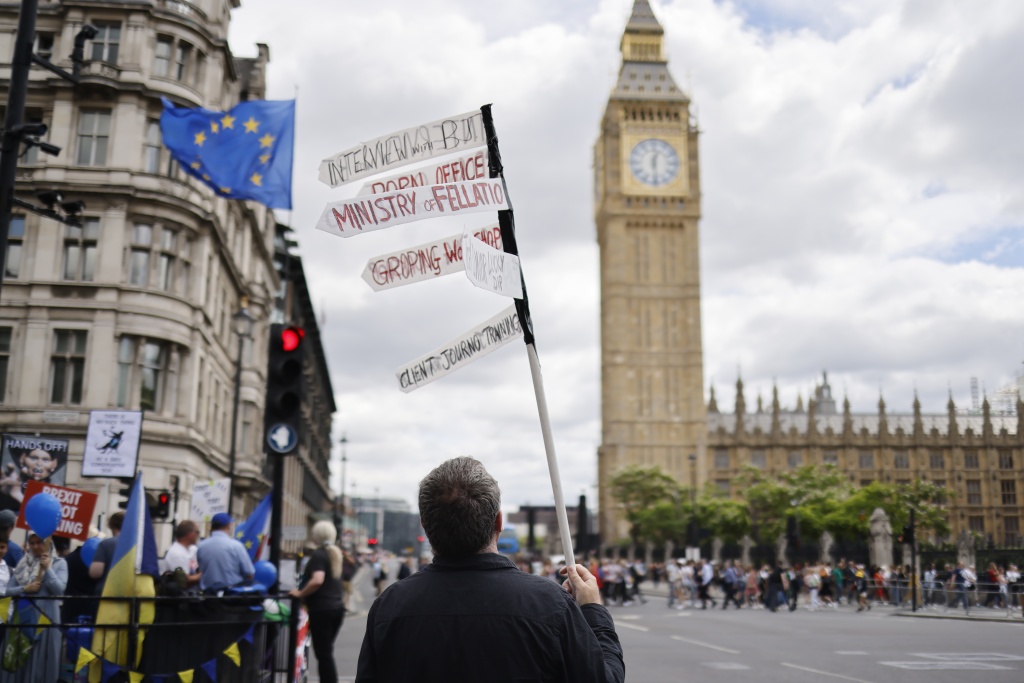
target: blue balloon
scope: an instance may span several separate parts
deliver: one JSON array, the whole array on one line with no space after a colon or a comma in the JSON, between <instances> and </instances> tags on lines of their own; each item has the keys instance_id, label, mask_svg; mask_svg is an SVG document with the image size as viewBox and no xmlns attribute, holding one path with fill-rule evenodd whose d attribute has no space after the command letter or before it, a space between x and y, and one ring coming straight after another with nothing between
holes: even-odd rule
<instances>
[{"instance_id":1,"label":"blue balloon","mask_svg":"<svg viewBox=\"0 0 1024 683\"><path fill-rule=\"evenodd\" d=\"M254 582L268 587L272 585L276 582L278 574L277 569L270 561L259 561L254 564L255 573L254 576Z\"/></svg>"},{"instance_id":2,"label":"blue balloon","mask_svg":"<svg viewBox=\"0 0 1024 683\"><path fill-rule=\"evenodd\" d=\"M33 532L42 538L50 537L60 524L62 507L56 497L48 493L39 493L34 496L25 504L24 513L25 520Z\"/></svg>"},{"instance_id":3,"label":"blue balloon","mask_svg":"<svg viewBox=\"0 0 1024 683\"><path fill-rule=\"evenodd\" d=\"M84 564L88 567L92 563L97 549L101 541L102 540L96 536L85 541L81 548L80 556Z\"/></svg>"}]
</instances>

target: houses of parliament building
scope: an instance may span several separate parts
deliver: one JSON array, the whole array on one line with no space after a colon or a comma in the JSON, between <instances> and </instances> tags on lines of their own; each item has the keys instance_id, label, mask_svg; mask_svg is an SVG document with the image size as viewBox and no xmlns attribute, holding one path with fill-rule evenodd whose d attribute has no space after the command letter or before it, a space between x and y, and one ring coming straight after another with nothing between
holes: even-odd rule
<instances>
[{"instance_id":1,"label":"houses of parliament building","mask_svg":"<svg viewBox=\"0 0 1024 683\"><path fill-rule=\"evenodd\" d=\"M889 412L882 398L871 412L854 412L846 399L839 408L825 374L805 406L784 410L774 389L770 405L749 406L740 380L732 413L721 412L712 390L705 402L700 305L699 225L701 202L697 125L691 116L689 96L672 80L663 48L664 31L647 0L636 0L621 42L622 66L606 107L594 152L595 220L600 251L602 441L598 451L600 533L606 543L627 537L628 529L607 484L614 474L629 465L656 466L686 486L717 485L726 495L739 495L734 479L748 464L774 474L809 464L835 465L857 486L876 481L896 483L927 480L950 489L949 516L953 536L965 530L981 533L1000 545L1019 542L1023 508L1017 492L1024 484L1024 405L1018 395L1010 410L995 411L986 399L975 412L958 410L951 397L944 413L924 415L916 398L909 412Z\"/></svg>"}]
</instances>

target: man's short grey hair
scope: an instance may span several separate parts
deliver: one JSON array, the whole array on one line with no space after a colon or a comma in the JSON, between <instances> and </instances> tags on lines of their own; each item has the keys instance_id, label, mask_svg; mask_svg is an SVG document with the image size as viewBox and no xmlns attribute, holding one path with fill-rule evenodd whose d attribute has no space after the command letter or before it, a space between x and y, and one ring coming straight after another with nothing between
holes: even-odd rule
<instances>
[{"instance_id":1,"label":"man's short grey hair","mask_svg":"<svg viewBox=\"0 0 1024 683\"><path fill-rule=\"evenodd\" d=\"M500 490L496 481L478 460L470 457L458 457L445 462L430 472L419 484L419 506L421 522L435 554L447 558L465 557L481 552L492 542L495 532L495 521L500 511Z\"/></svg>"}]
</instances>

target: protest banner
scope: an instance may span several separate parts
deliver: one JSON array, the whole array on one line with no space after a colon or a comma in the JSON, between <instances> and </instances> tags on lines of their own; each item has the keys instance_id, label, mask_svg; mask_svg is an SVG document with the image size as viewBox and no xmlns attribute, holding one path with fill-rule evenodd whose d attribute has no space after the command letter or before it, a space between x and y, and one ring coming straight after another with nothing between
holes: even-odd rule
<instances>
[{"instance_id":1,"label":"protest banner","mask_svg":"<svg viewBox=\"0 0 1024 683\"><path fill-rule=\"evenodd\" d=\"M142 411L98 411L91 411L86 437L82 468L82 477L108 477L133 478L136 473L143 417Z\"/></svg>"},{"instance_id":2,"label":"protest banner","mask_svg":"<svg viewBox=\"0 0 1024 683\"><path fill-rule=\"evenodd\" d=\"M521 269L518 257L498 250L484 243L470 234L464 233L462 240L466 277L476 286L507 297L519 298L523 297Z\"/></svg>"},{"instance_id":3,"label":"protest banner","mask_svg":"<svg viewBox=\"0 0 1024 683\"><path fill-rule=\"evenodd\" d=\"M486 148L479 149L438 163L386 177L366 182L357 194L359 196L382 194L415 187L421 187L488 178Z\"/></svg>"},{"instance_id":4,"label":"protest banner","mask_svg":"<svg viewBox=\"0 0 1024 683\"><path fill-rule=\"evenodd\" d=\"M464 270L462 235L457 234L442 239L372 258L368 261L361 278L375 291L380 291L446 275ZM476 239L501 249L500 230L496 223L476 230L472 234Z\"/></svg>"},{"instance_id":5,"label":"protest banner","mask_svg":"<svg viewBox=\"0 0 1024 683\"><path fill-rule=\"evenodd\" d=\"M53 495L61 505L61 520L53 535L84 541L88 539L90 525L98 497L97 494L38 481L30 481L25 490L25 497L16 521L16 527L29 530L24 514L25 505L32 497L40 493L47 493Z\"/></svg>"},{"instance_id":6,"label":"protest banner","mask_svg":"<svg viewBox=\"0 0 1024 683\"><path fill-rule=\"evenodd\" d=\"M224 479L199 481L193 485L190 508L191 512L191 520L209 522L213 515L222 512L227 512L230 493L230 478L222 478Z\"/></svg>"},{"instance_id":7,"label":"protest banner","mask_svg":"<svg viewBox=\"0 0 1024 683\"><path fill-rule=\"evenodd\" d=\"M447 375L484 356L512 341L523 337L523 331L514 307L510 307L480 325L441 347L398 369L396 374L401 390L408 393Z\"/></svg>"},{"instance_id":8,"label":"protest banner","mask_svg":"<svg viewBox=\"0 0 1024 683\"><path fill-rule=\"evenodd\" d=\"M382 173L391 169L486 144L480 111L472 111L392 133L360 144L324 159L319 166L319 180L332 188L371 175Z\"/></svg>"},{"instance_id":9,"label":"protest banner","mask_svg":"<svg viewBox=\"0 0 1024 683\"><path fill-rule=\"evenodd\" d=\"M8 510L17 511L22 504L28 484L34 481L61 485L65 484L69 444L68 440L41 436L11 433L3 435L2 455L0 455L0 510Z\"/></svg>"},{"instance_id":10,"label":"protest banner","mask_svg":"<svg viewBox=\"0 0 1024 683\"><path fill-rule=\"evenodd\" d=\"M483 179L475 181L460 182L355 198L328 203L316 225L317 229L342 237L347 237L420 220L463 213L501 210L508 207L501 180Z\"/></svg>"}]
</instances>

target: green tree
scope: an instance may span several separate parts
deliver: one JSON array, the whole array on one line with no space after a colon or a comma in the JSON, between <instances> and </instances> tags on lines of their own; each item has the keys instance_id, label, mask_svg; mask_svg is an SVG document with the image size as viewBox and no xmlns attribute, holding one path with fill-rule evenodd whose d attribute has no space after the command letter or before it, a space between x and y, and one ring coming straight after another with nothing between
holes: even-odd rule
<instances>
[{"instance_id":1,"label":"green tree","mask_svg":"<svg viewBox=\"0 0 1024 683\"><path fill-rule=\"evenodd\" d=\"M674 503L679 500L679 487L676 481L667 475L658 467L646 467L633 465L622 469L610 478L609 484L612 497L621 504L625 518L630 525L630 536L633 543L638 543L642 540L653 540L652 535L657 536L665 531L664 523L669 511L667 507L658 503ZM643 528L644 523L656 523L656 528ZM658 505L657 512L652 511Z\"/></svg>"}]
</instances>

